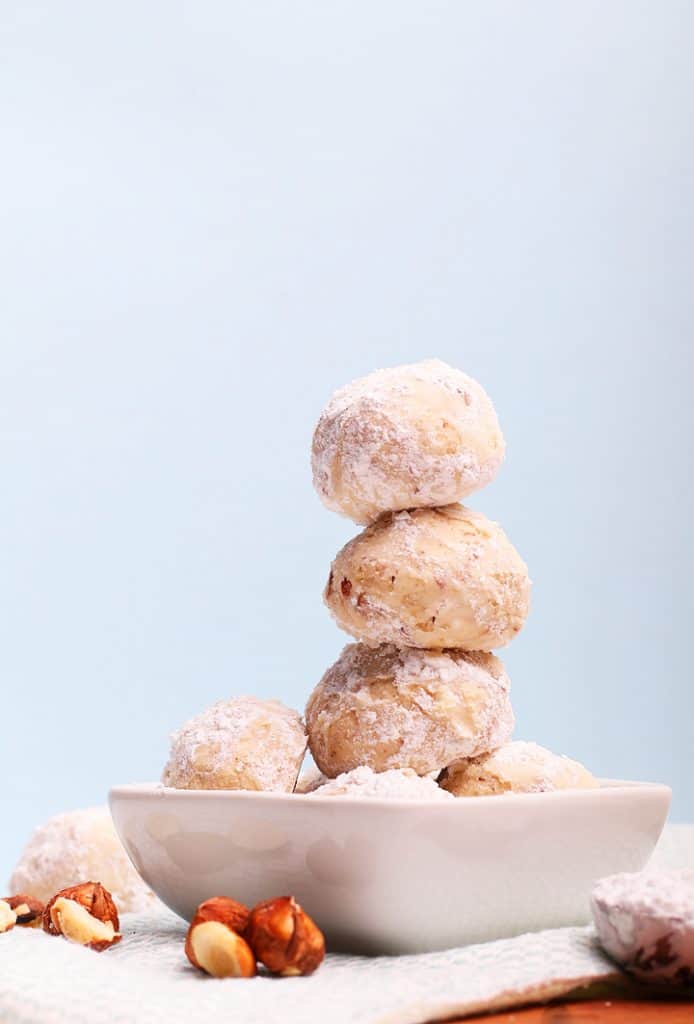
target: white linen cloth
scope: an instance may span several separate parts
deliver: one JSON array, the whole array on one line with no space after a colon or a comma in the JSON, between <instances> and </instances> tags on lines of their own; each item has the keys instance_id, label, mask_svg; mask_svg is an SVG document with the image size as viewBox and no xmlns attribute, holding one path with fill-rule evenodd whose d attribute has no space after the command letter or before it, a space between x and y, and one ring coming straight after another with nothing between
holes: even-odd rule
<instances>
[{"instance_id":1,"label":"white linen cloth","mask_svg":"<svg viewBox=\"0 0 694 1024\"><path fill-rule=\"evenodd\" d=\"M227 1021L254 1024L415 1024L557 997L594 981L615 982L622 976L597 945L592 928L563 928L469 947L416 956L366 958L331 955L317 973L310 978L234 980L213 980L192 969L183 955L184 923L165 909L146 915L123 915L123 941L101 955L31 929L16 928L0 937L0 1021L4 1024L185 1024L207 1021ZM694 826L670 826L665 832L651 864L661 868L694 866Z\"/></svg>"}]
</instances>

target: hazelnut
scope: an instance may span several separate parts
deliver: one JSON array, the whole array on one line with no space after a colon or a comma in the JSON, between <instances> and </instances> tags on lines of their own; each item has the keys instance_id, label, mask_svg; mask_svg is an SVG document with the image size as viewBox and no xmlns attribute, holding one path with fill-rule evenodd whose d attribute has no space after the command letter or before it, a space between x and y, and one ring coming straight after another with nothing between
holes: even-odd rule
<instances>
[{"instance_id":1,"label":"hazelnut","mask_svg":"<svg viewBox=\"0 0 694 1024\"><path fill-rule=\"evenodd\" d=\"M253 977L257 974L256 960L250 948L238 932L245 930L249 916L248 909L234 900L224 897L214 897L200 904L191 923L186 937L185 948L186 955L193 966L216 978L237 977Z\"/></svg>"},{"instance_id":2,"label":"hazelnut","mask_svg":"<svg viewBox=\"0 0 694 1024\"><path fill-rule=\"evenodd\" d=\"M98 951L102 951L120 941L118 912L111 895L100 883L88 882L62 890L53 897L45 907L43 915L43 929L50 934L61 935L70 940Z\"/></svg>"},{"instance_id":3,"label":"hazelnut","mask_svg":"<svg viewBox=\"0 0 694 1024\"><path fill-rule=\"evenodd\" d=\"M219 896L211 898L203 902L198 906L193 919L199 923L206 921L217 921L226 925L242 937L247 927L251 911L244 905L228 897Z\"/></svg>"},{"instance_id":4,"label":"hazelnut","mask_svg":"<svg viewBox=\"0 0 694 1024\"><path fill-rule=\"evenodd\" d=\"M17 917L14 911L6 900L0 900L0 933L8 931L12 929L16 923Z\"/></svg>"},{"instance_id":5,"label":"hazelnut","mask_svg":"<svg viewBox=\"0 0 694 1024\"><path fill-rule=\"evenodd\" d=\"M2 901L8 904L11 909L15 912L17 925L27 927L41 927L44 908L43 902L23 893L12 896L4 897Z\"/></svg>"},{"instance_id":6,"label":"hazelnut","mask_svg":"<svg viewBox=\"0 0 694 1024\"><path fill-rule=\"evenodd\" d=\"M264 901L252 909L246 937L257 959L272 972L285 976L307 975L316 970L325 957L325 945L324 938L319 928L292 897L287 896Z\"/></svg>"}]
</instances>

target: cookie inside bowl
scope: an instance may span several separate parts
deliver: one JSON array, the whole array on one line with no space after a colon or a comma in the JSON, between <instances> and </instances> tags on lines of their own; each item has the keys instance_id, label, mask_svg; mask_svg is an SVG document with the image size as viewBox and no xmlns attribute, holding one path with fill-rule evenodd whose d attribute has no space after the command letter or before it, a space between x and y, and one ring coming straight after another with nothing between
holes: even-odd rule
<instances>
[{"instance_id":1,"label":"cookie inside bowl","mask_svg":"<svg viewBox=\"0 0 694 1024\"><path fill-rule=\"evenodd\" d=\"M436 950L553 927L589 923L591 890L599 878L620 872L641 870L647 863L666 820L671 794L668 787L653 783L601 780L599 788L437 800L329 796L216 790L176 790L155 783L116 786L108 796L116 829L133 863L148 886L174 911L189 920L200 901L223 894L250 906L273 893L292 893L325 932L329 950L368 954L392 954Z\"/></svg>"}]
</instances>

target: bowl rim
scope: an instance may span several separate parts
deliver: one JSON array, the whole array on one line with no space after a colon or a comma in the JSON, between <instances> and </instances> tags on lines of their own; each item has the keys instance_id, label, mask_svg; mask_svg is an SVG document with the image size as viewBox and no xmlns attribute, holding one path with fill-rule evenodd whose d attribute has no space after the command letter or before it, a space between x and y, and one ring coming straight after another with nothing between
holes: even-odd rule
<instances>
[{"instance_id":1,"label":"bowl rim","mask_svg":"<svg viewBox=\"0 0 694 1024\"><path fill-rule=\"evenodd\" d=\"M216 800L242 804L246 803L275 802L288 805L329 807L372 807L381 811L385 808L410 807L436 809L468 808L472 805L497 807L532 802L566 801L581 802L593 798L600 792L602 799L640 792L660 795L670 802L672 794L671 786L659 782L602 778L598 778L599 786L595 788L555 790L542 792L508 793L444 800L411 797L323 796L317 791L305 794L268 791L183 789L164 786L160 783L133 783L114 785L108 792L109 805L115 800L143 799L183 799L207 802Z\"/></svg>"}]
</instances>

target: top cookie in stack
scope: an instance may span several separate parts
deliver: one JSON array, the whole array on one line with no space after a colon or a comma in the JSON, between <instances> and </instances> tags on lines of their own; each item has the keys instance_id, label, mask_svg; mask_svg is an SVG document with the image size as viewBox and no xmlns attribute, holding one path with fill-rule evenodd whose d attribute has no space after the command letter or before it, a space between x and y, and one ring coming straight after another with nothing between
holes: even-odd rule
<instances>
[{"instance_id":1,"label":"top cookie in stack","mask_svg":"<svg viewBox=\"0 0 694 1024\"><path fill-rule=\"evenodd\" d=\"M326 508L366 525L386 512L443 506L459 501L493 481L504 459L505 444L492 403L479 383L437 359L375 372L335 392L322 413L314 433L312 448L313 483Z\"/></svg>"},{"instance_id":2,"label":"top cookie in stack","mask_svg":"<svg viewBox=\"0 0 694 1024\"><path fill-rule=\"evenodd\" d=\"M509 643L522 627L528 612L530 586L526 566L498 525L456 503L493 480L504 458L505 444L492 403L477 381L437 360L378 371L339 390L324 409L314 433L312 455L314 485L326 506L368 526L334 558L324 598L339 626L370 648L385 644L374 677L354 669L375 662L349 646L315 689L307 708L308 741L319 768L329 777L358 766L414 768L419 774L439 770L458 759L477 756L508 740L513 726L508 680L498 659L487 653Z\"/></svg>"}]
</instances>

